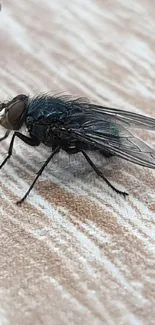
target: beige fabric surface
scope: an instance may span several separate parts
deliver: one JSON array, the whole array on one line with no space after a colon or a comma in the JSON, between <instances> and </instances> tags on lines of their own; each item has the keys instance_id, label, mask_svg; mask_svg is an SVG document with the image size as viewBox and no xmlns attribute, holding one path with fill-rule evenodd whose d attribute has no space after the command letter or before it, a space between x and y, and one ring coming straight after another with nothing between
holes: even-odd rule
<instances>
[{"instance_id":1,"label":"beige fabric surface","mask_svg":"<svg viewBox=\"0 0 155 325\"><path fill-rule=\"evenodd\" d=\"M155 172L118 159L113 159L108 163L98 157L94 159L107 178L118 188L129 192L129 197L125 200L110 189L103 181L98 178L81 156L69 157L62 153L52 161L21 208L14 204L27 190L41 165L49 154L49 150L45 147L31 148L17 140L14 147L13 156L0 173L0 325L41 325L88 324L125 325L155 325ZM0 101L7 100L21 93L32 95L48 91L88 97L92 102L145 114L155 118L155 10L154 1L74 0L47 0L43 1L29 0L4 0L0 14ZM144 131L135 133L155 149L155 134ZM7 154L10 138L0 144L0 156L1 162ZM0 135L4 134L4 130L0 129Z\"/></svg>"}]
</instances>

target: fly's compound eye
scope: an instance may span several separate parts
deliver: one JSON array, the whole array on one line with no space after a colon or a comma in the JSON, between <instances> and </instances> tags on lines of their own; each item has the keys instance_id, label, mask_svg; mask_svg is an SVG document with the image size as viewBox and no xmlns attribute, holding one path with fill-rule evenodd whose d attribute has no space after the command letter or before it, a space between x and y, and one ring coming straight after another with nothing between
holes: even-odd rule
<instances>
[{"instance_id":1,"label":"fly's compound eye","mask_svg":"<svg viewBox=\"0 0 155 325\"><path fill-rule=\"evenodd\" d=\"M19 130L23 123L23 117L26 110L26 102L23 100L17 99L16 101L12 100L9 104L5 106L5 110L3 114L0 118L0 124L5 128L11 130Z\"/></svg>"}]
</instances>

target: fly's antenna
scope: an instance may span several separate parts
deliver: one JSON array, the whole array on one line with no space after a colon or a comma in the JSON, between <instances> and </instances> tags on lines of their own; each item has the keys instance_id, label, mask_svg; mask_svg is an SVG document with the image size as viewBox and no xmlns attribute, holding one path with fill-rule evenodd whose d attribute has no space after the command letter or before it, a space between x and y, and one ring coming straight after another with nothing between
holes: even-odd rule
<instances>
[{"instance_id":1,"label":"fly's antenna","mask_svg":"<svg viewBox=\"0 0 155 325\"><path fill-rule=\"evenodd\" d=\"M0 102L0 111L2 111L6 106L6 104L2 102Z\"/></svg>"}]
</instances>

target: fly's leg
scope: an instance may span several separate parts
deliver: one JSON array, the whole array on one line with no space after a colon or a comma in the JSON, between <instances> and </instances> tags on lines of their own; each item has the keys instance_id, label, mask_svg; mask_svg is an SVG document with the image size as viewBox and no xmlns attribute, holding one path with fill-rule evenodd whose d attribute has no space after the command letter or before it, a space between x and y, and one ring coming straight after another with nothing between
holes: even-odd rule
<instances>
[{"instance_id":1,"label":"fly's leg","mask_svg":"<svg viewBox=\"0 0 155 325\"><path fill-rule=\"evenodd\" d=\"M4 140L9 136L10 130L7 130L5 134L1 139L0 137L0 142Z\"/></svg>"},{"instance_id":2,"label":"fly's leg","mask_svg":"<svg viewBox=\"0 0 155 325\"><path fill-rule=\"evenodd\" d=\"M40 143L40 141L35 137L30 138L18 132L15 132L12 137L9 148L7 157L4 160L0 166L0 169L4 166L7 161L12 155L13 146L15 138L16 137L20 138L22 141L31 146L38 146Z\"/></svg>"},{"instance_id":3,"label":"fly's leg","mask_svg":"<svg viewBox=\"0 0 155 325\"><path fill-rule=\"evenodd\" d=\"M89 157L85 152L86 151L81 151L84 156L85 157L87 161L94 170L98 176L102 178L113 190L119 194L123 195L124 197L129 194L125 192L123 192L117 189L106 179L102 173L95 165Z\"/></svg>"},{"instance_id":4,"label":"fly's leg","mask_svg":"<svg viewBox=\"0 0 155 325\"><path fill-rule=\"evenodd\" d=\"M28 190L25 194L22 199L15 203L18 205L22 204L22 203L26 198L27 197L34 186L37 180L42 173L43 171L50 161L54 156L54 155L60 151L60 147L57 147L51 154L42 166L38 172L37 175L31 185Z\"/></svg>"}]
</instances>

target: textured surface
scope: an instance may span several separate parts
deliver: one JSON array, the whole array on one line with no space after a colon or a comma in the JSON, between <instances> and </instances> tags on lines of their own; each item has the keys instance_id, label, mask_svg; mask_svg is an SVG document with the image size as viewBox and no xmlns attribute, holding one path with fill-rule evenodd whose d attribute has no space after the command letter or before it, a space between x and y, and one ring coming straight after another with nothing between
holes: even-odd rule
<instances>
[{"instance_id":1,"label":"textured surface","mask_svg":"<svg viewBox=\"0 0 155 325\"><path fill-rule=\"evenodd\" d=\"M48 167L37 183L35 188L21 209L13 203L24 194L42 163L48 155L48 150L43 147L31 149L17 140L13 157L1 172L0 181L0 297L0 325L34 324L57 325L65 324L150 325L154 324L155 310L155 172L138 167L120 160L112 160L110 164L98 160L98 164L110 181L119 188L129 192L130 196L125 200L117 195L103 182L99 179L80 156L70 158L64 154L59 155ZM86 96L94 102L155 116L154 106L155 70L154 52L155 48L155 11L152 0L122 1L47 0L43 1L29 0L16 1L6 0L2 3L2 10L0 14L0 99L5 100L19 93L36 94L41 91L64 92L79 96ZM155 135L144 132L139 135L155 149ZM7 151L9 140L0 144L0 159L3 159Z\"/></svg>"}]
</instances>

